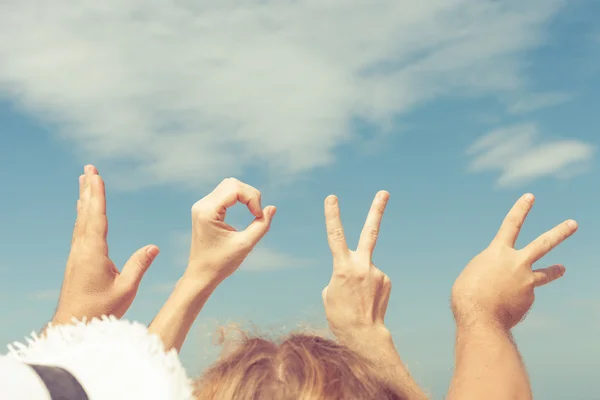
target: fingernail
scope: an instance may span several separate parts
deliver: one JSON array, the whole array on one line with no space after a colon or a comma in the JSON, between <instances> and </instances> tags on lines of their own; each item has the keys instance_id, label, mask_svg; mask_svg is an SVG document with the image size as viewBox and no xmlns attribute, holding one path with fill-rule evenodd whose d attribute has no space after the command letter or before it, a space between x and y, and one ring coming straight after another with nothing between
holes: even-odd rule
<instances>
[{"instance_id":1,"label":"fingernail","mask_svg":"<svg viewBox=\"0 0 600 400\"><path fill-rule=\"evenodd\" d=\"M558 276L561 277L565 274L566 270L566 269L563 265L559 265L557 266L558 272Z\"/></svg>"},{"instance_id":2,"label":"fingernail","mask_svg":"<svg viewBox=\"0 0 600 400\"><path fill-rule=\"evenodd\" d=\"M576 229L578 226L577 222L573 220L568 220L567 223L568 227L572 229Z\"/></svg>"},{"instance_id":3,"label":"fingernail","mask_svg":"<svg viewBox=\"0 0 600 400\"><path fill-rule=\"evenodd\" d=\"M386 199L387 196L389 196L389 193L386 191L383 190L378 192L377 197L379 200L383 200Z\"/></svg>"},{"instance_id":4,"label":"fingernail","mask_svg":"<svg viewBox=\"0 0 600 400\"><path fill-rule=\"evenodd\" d=\"M326 200L327 204L331 205L335 205L337 202L337 197L333 195L329 195Z\"/></svg>"},{"instance_id":5,"label":"fingernail","mask_svg":"<svg viewBox=\"0 0 600 400\"><path fill-rule=\"evenodd\" d=\"M524 195L524 200L528 202L532 202L534 199L534 195L530 193L528 193Z\"/></svg>"},{"instance_id":6,"label":"fingernail","mask_svg":"<svg viewBox=\"0 0 600 400\"><path fill-rule=\"evenodd\" d=\"M273 217L276 213L277 210L275 206L269 206L268 213L270 217Z\"/></svg>"},{"instance_id":7,"label":"fingernail","mask_svg":"<svg viewBox=\"0 0 600 400\"><path fill-rule=\"evenodd\" d=\"M151 258L155 258L158 254L160 250L159 249L158 247L151 245L153 246L149 246L146 251L148 256Z\"/></svg>"}]
</instances>

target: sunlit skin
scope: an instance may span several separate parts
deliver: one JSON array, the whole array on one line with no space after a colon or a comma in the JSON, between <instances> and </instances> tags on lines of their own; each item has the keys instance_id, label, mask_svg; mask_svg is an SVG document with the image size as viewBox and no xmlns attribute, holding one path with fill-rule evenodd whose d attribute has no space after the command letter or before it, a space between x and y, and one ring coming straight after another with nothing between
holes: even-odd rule
<instances>
[{"instance_id":1,"label":"sunlit skin","mask_svg":"<svg viewBox=\"0 0 600 400\"><path fill-rule=\"evenodd\" d=\"M449 400L502 399L533 399L528 376L511 334L511 329L523 320L533 303L535 297L534 290L563 276L565 272L564 266L558 265L533 270L533 265L557 246L576 232L579 227L575 221L567 220L541 235L522 249L515 249L515 244L526 218L534 203L534 195L526 194L519 199L508 213L492 243L468 264L456 281L452 290L452 306L457 328L456 351L456 366L448 397Z\"/></svg>"},{"instance_id":2,"label":"sunlit skin","mask_svg":"<svg viewBox=\"0 0 600 400\"><path fill-rule=\"evenodd\" d=\"M79 198L77 202L77 218L74 228L70 253L67 262L57 310L52 320L53 324L71 323L72 319L93 318L108 314L121 318L129 308L135 297L141 280L159 252L159 247L152 245L145 246L135 252L120 272L110 258L107 241L108 229L108 221L106 213L106 198L104 181L94 165L87 165L79 179Z\"/></svg>"},{"instance_id":3,"label":"sunlit skin","mask_svg":"<svg viewBox=\"0 0 600 400\"><path fill-rule=\"evenodd\" d=\"M332 331L339 341L375 363L385 380L406 399L426 399L426 395L413 379L402 361L394 345L391 334L385 325L384 320L391 291L391 282L388 276L373 264L372 258L379 235L382 220L390 195L385 191L379 191L373 201L361 233L357 249L353 251L348 248L341 219L338 198L332 195L326 198L324 208L327 236L333 259L333 269L330 281L322 293L327 318Z\"/></svg>"},{"instance_id":4,"label":"sunlit skin","mask_svg":"<svg viewBox=\"0 0 600 400\"><path fill-rule=\"evenodd\" d=\"M171 348L180 349L194 321L209 297L220 283L237 270L240 265L256 245L268 232L277 209L273 206L262 208L261 201L261 193L257 189L234 178L229 178L224 180L209 194L194 204L192 208L192 236L188 266L171 295L150 325L149 330L161 337L167 349ZM245 230L239 232L226 222L227 209L239 202L246 205L255 219Z\"/></svg>"}]
</instances>

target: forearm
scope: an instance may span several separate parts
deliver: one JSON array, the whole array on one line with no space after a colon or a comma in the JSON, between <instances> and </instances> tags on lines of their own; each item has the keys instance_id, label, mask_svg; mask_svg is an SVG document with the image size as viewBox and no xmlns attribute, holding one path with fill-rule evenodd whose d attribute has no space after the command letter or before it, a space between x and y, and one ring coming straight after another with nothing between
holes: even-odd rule
<instances>
[{"instance_id":1,"label":"forearm","mask_svg":"<svg viewBox=\"0 0 600 400\"><path fill-rule=\"evenodd\" d=\"M448 396L448 400L477 400L481 399L494 400L514 399L519 400L531 400L532 396L528 376L517 348L509 331L497 326L489 325L473 325L469 327L458 327L455 353L456 359L455 370Z\"/></svg>"},{"instance_id":2,"label":"forearm","mask_svg":"<svg viewBox=\"0 0 600 400\"><path fill-rule=\"evenodd\" d=\"M208 299L214 290L216 285L206 282L193 281L182 278L177 284L174 290L149 327L149 332L156 334L160 336L165 346L165 351L174 348L179 352L195 320Z\"/></svg>"},{"instance_id":3,"label":"forearm","mask_svg":"<svg viewBox=\"0 0 600 400\"><path fill-rule=\"evenodd\" d=\"M391 333L386 329L371 333L362 338L353 337L353 346L357 352L374 363L377 369L386 383L405 398L409 400L424 400L428 398L426 394L418 385L403 362L394 344Z\"/></svg>"}]
</instances>

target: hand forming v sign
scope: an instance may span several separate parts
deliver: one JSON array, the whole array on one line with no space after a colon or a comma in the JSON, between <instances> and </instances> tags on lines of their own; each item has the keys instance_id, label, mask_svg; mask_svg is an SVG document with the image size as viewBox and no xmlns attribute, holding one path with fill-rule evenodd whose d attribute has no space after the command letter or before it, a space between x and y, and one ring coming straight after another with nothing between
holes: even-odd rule
<instances>
[{"instance_id":1,"label":"hand forming v sign","mask_svg":"<svg viewBox=\"0 0 600 400\"><path fill-rule=\"evenodd\" d=\"M209 194L192 206L192 238L189 262L183 278L185 278L218 284L236 270L256 245L269 230L272 219L276 211L275 206L269 206L262 210L261 205L261 194L257 189L234 178L229 178L224 180ZM225 222L227 209L239 202L246 205L256 219L243 231L239 232Z\"/></svg>"},{"instance_id":2,"label":"hand forming v sign","mask_svg":"<svg viewBox=\"0 0 600 400\"><path fill-rule=\"evenodd\" d=\"M344 342L353 341L352 337L356 335L363 335L364 331L381 330L385 329L384 318L391 290L391 282L387 276L372 264L371 260L378 236L382 217L389 198L389 192L381 191L376 195L361 233L357 251L350 251L347 245L341 220L338 199L332 195L325 200L325 216L328 242L333 258L333 273L329 283L322 293L327 318L331 329L338 339Z\"/></svg>"},{"instance_id":3,"label":"hand forming v sign","mask_svg":"<svg viewBox=\"0 0 600 400\"><path fill-rule=\"evenodd\" d=\"M52 320L54 324L70 323L72 318L80 319L84 317L90 318L111 315L122 317L130 306L135 296L142 277L158 254L159 249L152 245L145 246L134 253L120 272L108 256L108 247L107 243L108 223L106 213L106 200L104 183L94 166L88 165L85 169L85 174L80 177L80 197L77 203L77 219L74 229L70 254L68 259L56 313Z\"/></svg>"},{"instance_id":4,"label":"hand forming v sign","mask_svg":"<svg viewBox=\"0 0 600 400\"><path fill-rule=\"evenodd\" d=\"M452 305L457 323L468 325L481 320L498 324L507 329L511 329L523 319L534 302L534 289L560 278L566 272L562 264L540 269L532 270L532 265L577 231L578 226L574 220L567 220L539 237L521 250L516 250L514 247L522 226L534 202L534 195L526 194L519 199L507 215L496 236L489 246L471 261L457 279L452 290Z\"/></svg>"},{"instance_id":5,"label":"hand forming v sign","mask_svg":"<svg viewBox=\"0 0 600 400\"><path fill-rule=\"evenodd\" d=\"M375 197L360 236L359 243L356 251L349 250L347 245L341 220L338 199L334 196L329 196L325 201L325 216L328 240L333 259L333 273L329 283L322 293L326 314L330 328L339 341L373 363L383 379L402 399L426 399L427 397L408 372L396 350L390 333L385 326L384 319L391 291L391 281L385 274L373 265L372 257L379 234L383 214L390 196L387 191L380 191Z\"/></svg>"}]
</instances>

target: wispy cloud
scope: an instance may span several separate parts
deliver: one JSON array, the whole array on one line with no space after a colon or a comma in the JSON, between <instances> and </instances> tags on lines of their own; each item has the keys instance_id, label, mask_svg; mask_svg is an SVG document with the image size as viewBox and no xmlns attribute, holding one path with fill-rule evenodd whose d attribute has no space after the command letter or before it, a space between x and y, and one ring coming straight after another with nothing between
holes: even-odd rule
<instances>
[{"instance_id":1,"label":"wispy cloud","mask_svg":"<svg viewBox=\"0 0 600 400\"><path fill-rule=\"evenodd\" d=\"M40 290L32 292L28 295L32 298L38 300L58 300L60 292L60 290L56 289L49 289L45 290Z\"/></svg>"},{"instance_id":2,"label":"wispy cloud","mask_svg":"<svg viewBox=\"0 0 600 400\"><path fill-rule=\"evenodd\" d=\"M553 177L561 179L566 179L585 171L595 152L595 148L589 144L578 140L568 139L545 139L541 137L538 127L534 124L520 124L494 130L480 138L468 149L467 153L473 157L469 167L472 172L497 171L501 174L496 182L497 186L503 188L517 186L542 177Z\"/></svg>"},{"instance_id":3,"label":"wispy cloud","mask_svg":"<svg viewBox=\"0 0 600 400\"><path fill-rule=\"evenodd\" d=\"M385 128L397 116L437 97L453 95L487 95L500 92L517 93L524 90L521 55L545 40L546 25L564 4L564 0L497 1L465 0L422 0L418 2L391 0L278 1L266 0L197 2L186 0L171 2L146 2L137 0L79 1L56 0L51 2L4 0L0 22L0 92L39 117L55 123L63 137L76 143L79 156L105 163L103 170L125 189L167 183L194 185L211 183L225 176L239 176L249 167L259 166L272 174L288 176L333 162L336 146L358 138L350 123L356 117Z\"/></svg>"},{"instance_id":4,"label":"wispy cloud","mask_svg":"<svg viewBox=\"0 0 600 400\"><path fill-rule=\"evenodd\" d=\"M573 97L572 95L565 93L544 93L542 94L528 94L521 95L519 99L510 104L508 108L508 112L515 114L523 114L545 108L559 105L570 101Z\"/></svg>"},{"instance_id":5,"label":"wispy cloud","mask_svg":"<svg viewBox=\"0 0 600 400\"><path fill-rule=\"evenodd\" d=\"M267 247L260 244L253 250L240 267L240 271L256 272L295 268L300 268L314 265L315 261L313 259L291 255L272 248ZM174 258L176 265L185 266L189 255L189 249L191 240L190 233L186 232L178 232L172 234L172 248L175 253ZM169 283L162 286L158 286L156 290L170 291L174 286Z\"/></svg>"}]
</instances>

